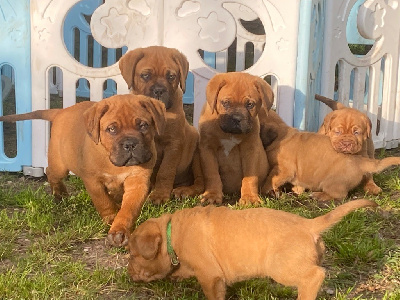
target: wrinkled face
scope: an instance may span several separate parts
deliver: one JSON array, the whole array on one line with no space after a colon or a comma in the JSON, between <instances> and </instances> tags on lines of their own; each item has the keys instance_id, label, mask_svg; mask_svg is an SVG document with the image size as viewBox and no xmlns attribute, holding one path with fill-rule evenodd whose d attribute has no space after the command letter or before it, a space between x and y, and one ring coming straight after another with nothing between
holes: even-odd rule
<instances>
[{"instance_id":1,"label":"wrinkled face","mask_svg":"<svg viewBox=\"0 0 400 300\"><path fill-rule=\"evenodd\" d=\"M135 111L124 104L116 110L111 109L100 119L100 139L103 145L109 152L110 161L116 166L130 166L142 164L148 162L153 156L151 146L154 140L155 131L153 127L151 116L145 110L140 108Z\"/></svg>"},{"instance_id":2,"label":"wrinkled face","mask_svg":"<svg viewBox=\"0 0 400 300\"><path fill-rule=\"evenodd\" d=\"M172 269L168 254L162 250L162 245L166 242L162 240L160 229L153 219L149 219L136 228L130 237L129 242L130 256L128 266L128 273L134 281L139 281L148 282L164 278L169 275Z\"/></svg>"},{"instance_id":3,"label":"wrinkled face","mask_svg":"<svg viewBox=\"0 0 400 300\"><path fill-rule=\"evenodd\" d=\"M254 125L253 123L261 106L260 96L257 90L254 86L243 83L244 84L228 84L222 87L218 95L216 107L216 110L218 114L219 124L220 128L226 133L239 134L245 134L250 132Z\"/></svg>"},{"instance_id":4,"label":"wrinkled face","mask_svg":"<svg viewBox=\"0 0 400 300\"><path fill-rule=\"evenodd\" d=\"M168 110L173 104L172 97L178 87L180 76L179 66L171 58L165 57L159 57L156 52L151 58L146 55L146 59L140 60L137 65L134 76L134 84L136 92L156 99L162 101Z\"/></svg>"},{"instance_id":5,"label":"wrinkled face","mask_svg":"<svg viewBox=\"0 0 400 300\"><path fill-rule=\"evenodd\" d=\"M333 148L338 152L349 154L354 154L360 152L362 149L364 141L371 135L371 128L369 119L363 114L353 109L341 109L331 112L329 125L327 128L326 134L330 137Z\"/></svg>"}]
</instances>

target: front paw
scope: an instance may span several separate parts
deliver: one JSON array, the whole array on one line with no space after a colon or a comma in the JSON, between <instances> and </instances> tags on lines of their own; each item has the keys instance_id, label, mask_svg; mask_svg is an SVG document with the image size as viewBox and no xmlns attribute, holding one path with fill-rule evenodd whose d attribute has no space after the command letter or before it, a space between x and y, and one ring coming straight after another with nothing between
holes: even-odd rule
<instances>
[{"instance_id":1,"label":"front paw","mask_svg":"<svg viewBox=\"0 0 400 300\"><path fill-rule=\"evenodd\" d=\"M159 205L166 203L170 198L170 191L154 189L149 195L148 198L152 203Z\"/></svg>"},{"instance_id":2,"label":"front paw","mask_svg":"<svg viewBox=\"0 0 400 300\"><path fill-rule=\"evenodd\" d=\"M258 206L264 202L258 197L260 196L256 195L252 195L248 194L250 195L242 195L239 201L239 204L245 206L251 205L256 206Z\"/></svg>"},{"instance_id":3,"label":"front paw","mask_svg":"<svg viewBox=\"0 0 400 300\"><path fill-rule=\"evenodd\" d=\"M200 197L202 205L203 204L222 204L223 194L222 192L209 191L205 191Z\"/></svg>"},{"instance_id":4,"label":"front paw","mask_svg":"<svg viewBox=\"0 0 400 300\"><path fill-rule=\"evenodd\" d=\"M365 183L363 190L364 189L365 192L372 195L377 195L381 193L382 191L383 190L372 181Z\"/></svg>"},{"instance_id":5,"label":"front paw","mask_svg":"<svg viewBox=\"0 0 400 300\"><path fill-rule=\"evenodd\" d=\"M172 194L173 194L175 198L181 199L189 197L194 197L202 193L203 191L197 187L193 185L191 186L183 186L173 189Z\"/></svg>"},{"instance_id":6,"label":"front paw","mask_svg":"<svg viewBox=\"0 0 400 300\"><path fill-rule=\"evenodd\" d=\"M111 243L111 245L116 247L120 247L124 246L128 244L128 240L129 234L128 230L124 229L119 229L113 230L115 229L111 228L107 236L107 240Z\"/></svg>"}]
</instances>

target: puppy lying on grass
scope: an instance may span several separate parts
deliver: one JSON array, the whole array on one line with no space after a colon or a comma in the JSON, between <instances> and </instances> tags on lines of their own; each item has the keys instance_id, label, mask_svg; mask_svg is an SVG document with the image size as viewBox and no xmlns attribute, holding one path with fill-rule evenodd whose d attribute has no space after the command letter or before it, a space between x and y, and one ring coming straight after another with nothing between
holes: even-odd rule
<instances>
[{"instance_id":1,"label":"puppy lying on grass","mask_svg":"<svg viewBox=\"0 0 400 300\"><path fill-rule=\"evenodd\" d=\"M375 202L362 199L349 202L320 217L308 219L287 212L264 208L253 208L241 210L235 210L225 207L208 206L182 210L156 218L150 219L138 226L129 239L130 255L128 271L133 280L147 282L163 278L169 275L174 278L196 277L208 299L225 299L226 285L252 278L270 277L279 283L298 288L298 299L315 299L325 276L325 271L320 265L324 251L324 246L320 234L338 222L346 215L357 208L378 206Z\"/></svg>"},{"instance_id":2,"label":"puppy lying on grass","mask_svg":"<svg viewBox=\"0 0 400 300\"><path fill-rule=\"evenodd\" d=\"M348 192L360 184L364 176L369 173L378 173L391 166L400 164L400 157L390 157L378 160L356 155L345 154L336 152L332 146L329 137L320 134L309 132L302 132L287 125L274 111L270 111L268 116L262 125L260 134L266 151L271 170L262 189L263 194L273 191L278 195L280 187L286 183L290 183L297 187L313 191L312 197L320 201L327 201L346 198Z\"/></svg>"}]
</instances>

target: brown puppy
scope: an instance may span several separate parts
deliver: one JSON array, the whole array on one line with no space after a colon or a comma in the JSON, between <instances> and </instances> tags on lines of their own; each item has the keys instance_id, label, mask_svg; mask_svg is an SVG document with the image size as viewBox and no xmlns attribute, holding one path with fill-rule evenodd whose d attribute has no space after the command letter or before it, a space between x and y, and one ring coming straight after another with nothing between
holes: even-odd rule
<instances>
[{"instance_id":1,"label":"brown puppy","mask_svg":"<svg viewBox=\"0 0 400 300\"><path fill-rule=\"evenodd\" d=\"M400 157L390 157L379 160L367 158L360 155L354 155L339 153L332 148L329 137L320 134L309 132L301 132L294 128L288 126L274 111L270 111L268 117L263 124L262 130L260 135L266 150L267 155L271 170L269 173L262 191L266 193L272 191L278 193L279 189L283 184L288 183L313 191L313 197L321 201L326 201L336 199L342 199L347 196L348 192L357 186L362 180L364 175L371 173L378 173L391 166L400 164ZM270 139L271 132L276 138Z\"/></svg>"},{"instance_id":2,"label":"brown puppy","mask_svg":"<svg viewBox=\"0 0 400 300\"><path fill-rule=\"evenodd\" d=\"M258 77L246 73L235 72L215 75L208 83L206 92L207 100L203 107L199 121L200 142L199 147L205 181L205 191L202 196L202 202L220 204L224 193L241 193L240 204L254 204L260 202L258 192L268 172L268 162L259 136L260 132L260 118L265 118L273 103L273 93L269 85L263 80Z\"/></svg>"},{"instance_id":3,"label":"brown puppy","mask_svg":"<svg viewBox=\"0 0 400 300\"><path fill-rule=\"evenodd\" d=\"M156 133L160 134L165 126L165 106L158 101L145 96L119 95L97 102L86 101L64 109L41 110L19 115L12 115L0 117L0 121L14 121L32 119L41 119L52 121L51 136L48 152L48 166L46 170L47 177L55 197L59 198L67 192L62 180L71 171L82 179L95 207L105 222L112 224L107 237L113 245L121 246L126 244L132 226L140 212L149 190L150 178L156 159L156 151L154 139Z\"/></svg>"},{"instance_id":4,"label":"brown puppy","mask_svg":"<svg viewBox=\"0 0 400 300\"><path fill-rule=\"evenodd\" d=\"M146 48L139 48L128 52L119 60L119 66L123 77L127 83L133 94L140 94L152 97L164 103L166 107L166 127L163 134L156 136L157 162L152 177L154 188L149 197L155 203L164 203L170 198L171 192L177 197L193 196L203 193L204 186L198 150L198 142L199 136L197 130L187 122L183 108L182 97L185 90L185 83L189 68L188 62L185 56L177 50L159 46L154 46Z\"/></svg>"},{"instance_id":5,"label":"brown puppy","mask_svg":"<svg viewBox=\"0 0 400 300\"><path fill-rule=\"evenodd\" d=\"M366 157L374 158L374 146L371 131L372 125L370 120L367 115L353 108L346 107L341 103L319 95L315 95L315 99L319 100L329 106L333 111L326 115L322 124L318 132L330 137L333 148L338 152L350 154L357 154ZM374 195L378 194L382 191L381 188L376 185L371 174L367 174L363 180L364 186L364 190L369 193Z\"/></svg>"},{"instance_id":6,"label":"brown puppy","mask_svg":"<svg viewBox=\"0 0 400 300\"><path fill-rule=\"evenodd\" d=\"M150 219L138 226L129 239L130 257L127 270L134 281L150 281L163 278L170 274L174 278L196 277L208 299L225 299L226 286L238 281L254 278L270 277L279 283L298 288L298 299L315 299L325 276L325 271L320 265L324 252L324 245L320 235L356 208L378 206L372 201L361 199L349 202L322 216L312 219L307 219L287 212L265 208L253 208L242 210L235 210L225 207L208 206L181 210L171 215L166 214L156 219ZM232 227L236 230L226 230Z\"/></svg>"}]
</instances>

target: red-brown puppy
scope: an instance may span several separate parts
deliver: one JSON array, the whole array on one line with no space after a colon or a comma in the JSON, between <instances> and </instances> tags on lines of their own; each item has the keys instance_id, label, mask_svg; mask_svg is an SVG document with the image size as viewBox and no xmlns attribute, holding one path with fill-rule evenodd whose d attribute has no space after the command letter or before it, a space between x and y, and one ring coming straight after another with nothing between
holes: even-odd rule
<instances>
[{"instance_id":1,"label":"red-brown puppy","mask_svg":"<svg viewBox=\"0 0 400 300\"><path fill-rule=\"evenodd\" d=\"M140 94L152 97L164 103L166 108L166 127L162 135L156 135L157 161L152 177L153 190L148 198L156 203L162 203L168 200L172 192L176 197L193 196L203 192L204 186L198 150L198 142L199 136L197 130L187 122L183 108L182 96L185 89L185 83L189 68L188 62L185 56L177 50L160 46L153 46L146 48L139 48L128 52L119 60L119 66L123 77L127 83L133 94Z\"/></svg>"},{"instance_id":2,"label":"red-brown puppy","mask_svg":"<svg viewBox=\"0 0 400 300\"><path fill-rule=\"evenodd\" d=\"M287 125L274 111L270 111L267 118L263 121L263 126L260 136L266 151L271 170L268 175L262 191L266 193L273 191L279 194L279 188L287 182L299 187L313 191L313 197L320 201L325 201L345 198L350 190L359 185L365 175L369 173L378 173L391 166L400 164L400 157L388 157L381 160L372 159L358 155L339 153L332 148L329 137L313 132L302 132ZM272 132L274 138L270 138Z\"/></svg>"},{"instance_id":3,"label":"red-brown puppy","mask_svg":"<svg viewBox=\"0 0 400 300\"><path fill-rule=\"evenodd\" d=\"M156 160L156 149L154 139L156 133L161 134L165 126L165 106L160 102L145 96L123 95L118 95L96 102L85 101L64 109L41 110L19 115L12 115L0 117L0 121L14 121L32 119L44 119L52 122L51 135L48 152L48 165L46 172L53 193L58 199L67 193L65 185L62 181L71 171L82 179L95 207L105 222L112 224L107 237L114 246L121 246L126 244L132 226L140 212L149 190L150 179Z\"/></svg>"},{"instance_id":4,"label":"red-brown puppy","mask_svg":"<svg viewBox=\"0 0 400 300\"><path fill-rule=\"evenodd\" d=\"M319 100L329 106L333 111L327 114L318 132L319 133L329 136L333 147L336 151L341 153L363 155L361 156L374 158L374 146L371 131L372 125L370 120L367 115L353 108L347 107L341 103L319 95L315 95L315 99ZM363 180L364 190L369 193L374 195L378 194L382 191L381 188L376 185L371 174L367 174Z\"/></svg>"},{"instance_id":5,"label":"red-brown puppy","mask_svg":"<svg viewBox=\"0 0 400 300\"><path fill-rule=\"evenodd\" d=\"M208 83L206 92L207 100L202 110L199 121L200 142L199 147L205 181L205 191L202 196L202 202L211 203L222 203L223 193L241 193L240 204L255 204L260 202L258 192L268 172L268 162L260 138L260 123L259 116L265 118L273 103L273 93L268 83L258 77L246 73L234 72L215 75Z\"/></svg>"},{"instance_id":6,"label":"red-brown puppy","mask_svg":"<svg viewBox=\"0 0 400 300\"><path fill-rule=\"evenodd\" d=\"M233 210L224 206L220 207L211 206L180 210L172 214L167 214L155 219L150 219L138 226L129 239L130 257L128 271L133 280L147 282L163 278L169 275L174 278L196 277L209 300L225 300L226 285L252 278L270 277L282 284L296 287L298 291L298 298L304 300L315 299L325 276L325 271L320 265L324 252L324 245L320 235L352 211L358 208L370 206L375 207L377 203L363 199L348 202L338 207L329 213L313 219L307 219L287 212L264 208L253 208L242 210Z\"/></svg>"}]
</instances>

